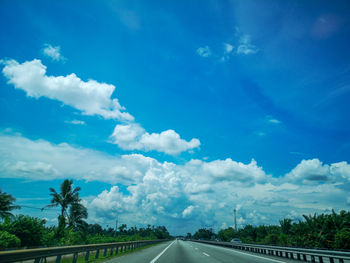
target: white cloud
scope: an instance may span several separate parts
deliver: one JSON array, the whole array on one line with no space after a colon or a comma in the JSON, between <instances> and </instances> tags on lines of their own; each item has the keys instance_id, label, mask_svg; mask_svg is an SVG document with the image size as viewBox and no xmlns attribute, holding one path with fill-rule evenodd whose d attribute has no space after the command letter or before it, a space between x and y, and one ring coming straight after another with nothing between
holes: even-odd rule
<instances>
[{"instance_id":1,"label":"white cloud","mask_svg":"<svg viewBox=\"0 0 350 263\"><path fill-rule=\"evenodd\" d=\"M54 61L65 61L66 59L65 57L61 55L60 46L53 46L49 44L45 44L43 49L42 51L45 56L49 57Z\"/></svg>"},{"instance_id":2,"label":"white cloud","mask_svg":"<svg viewBox=\"0 0 350 263\"><path fill-rule=\"evenodd\" d=\"M128 184L138 182L147 170L149 166L156 162L154 159L135 154L116 157L92 150L81 148L73 147L66 143L54 144L44 140L31 140L19 135L10 135L0 134L0 177L9 178L25 178L33 180L49 180L67 178L84 179L88 181L100 181L113 184L120 183Z\"/></svg>"},{"instance_id":3,"label":"white cloud","mask_svg":"<svg viewBox=\"0 0 350 263\"><path fill-rule=\"evenodd\" d=\"M225 53L229 54L230 53L233 51L234 47L233 45L226 43L224 43Z\"/></svg>"},{"instance_id":4,"label":"white cloud","mask_svg":"<svg viewBox=\"0 0 350 263\"><path fill-rule=\"evenodd\" d=\"M235 52L233 52L234 50L234 46L228 43L224 43L223 46L224 44L224 52L222 58L221 56L221 61L224 62L230 59L231 55Z\"/></svg>"},{"instance_id":5,"label":"white cloud","mask_svg":"<svg viewBox=\"0 0 350 263\"><path fill-rule=\"evenodd\" d=\"M65 123L67 123L77 125L86 125L85 121L79 120L73 120L69 121L65 121Z\"/></svg>"},{"instance_id":6,"label":"white cloud","mask_svg":"<svg viewBox=\"0 0 350 263\"><path fill-rule=\"evenodd\" d=\"M281 122L281 121L277 119L270 115L267 115L266 118L267 122L274 124L280 124Z\"/></svg>"},{"instance_id":7,"label":"white cloud","mask_svg":"<svg viewBox=\"0 0 350 263\"><path fill-rule=\"evenodd\" d=\"M205 172L214 178L220 180L231 180L235 181L239 183L250 184L254 184L257 182L261 183L266 182L267 176L263 170L262 167L258 167L256 162L253 158L248 165L239 162L235 162L229 158L225 160L216 160L211 162L203 163L202 165L204 173Z\"/></svg>"},{"instance_id":8,"label":"white cloud","mask_svg":"<svg viewBox=\"0 0 350 263\"><path fill-rule=\"evenodd\" d=\"M87 115L100 115L107 119L117 119L123 121L130 121L134 119L129 113L124 112L125 108L121 106L116 98L110 99L115 89L114 85L104 83L100 83L94 80L83 81L73 73L66 76L46 76L46 66L42 64L40 60L34 59L34 60L25 62L21 64L14 60L9 60L4 62L6 66L2 70L4 76L8 79L8 83L13 84L15 88L26 91L27 96L36 98L45 97L60 101L81 111Z\"/></svg>"},{"instance_id":9,"label":"white cloud","mask_svg":"<svg viewBox=\"0 0 350 263\"><path fill-rule=\"evenodd\" d=\"M20 135L0 134L0 177L5 178L24 178L32 180L48 180L69 178L112 183L110 189L86 198L90 222L110 222L118 216L120 223L124 222L129 225L152 224L166 225L175 234L184 233L203 227L212 227L217 230L224 222L228 225L233 225L233 209L236 208L240 226L244 224L273 224L286 215L292 214L295 218L303 214L328 211L330 207L338 210L347 208L349 204L348 190L350 174L349 164L342 162L330 164L322 164L318 159L304 160L289 173L276 178L269 175L253 160L246 164L229 159L208 162L194 159L182 165L166 162L160 162L155 159L138 154L114 156L97 151L74 147L64 143L55 144L42 140L31 140ZM324 180L319 184L301 182L317 179L309 176L317 172ZM115 185L120 183L126 187L126 191Z\"/></svg>"},{"instance_id":10,"label":"white cloud","mask_svg":"<svg viewBox=\"0 0 350 263\"><path fill-rule=\"evenodd\" d=\"M246 34L244 34L239 37L239 43L237 49L237 54L241 54L245 55L254 54L258 52L259 50L256 46L251 43L251 39L250 35Z\"/></svg>"},{"instance_id":11,"label":"white cloud","mask_svg":"<svg viewBox=\"0 0 350 263\"><path fill-rule=\"evenodd\" d=\"M318 159L313 159L311 160L303 160L290 172L285 176L290 180L296 182L300 182L310 184L316 184L328 182L328 183L341 182L350 182L350 165L346 162L342 162L334 163L330 165L324 164Z\"/></svg>"},{"instance_id":12,"label":"white cloud","mask_svg":"<svg viewBox=\"0 0 350 263\"><path fill-rule=\"evenodd\" d=\"M126 125L116 125L113 133L111 136L112 143L116 144L121 148L125 150L139 150L150 151L154 150L168 154L176 155L182 152L196 148L200 147L200 141L194 138L190 141L186 141L180 138L179 134L178 134L173 130L167 130L160 133L149 133L144 130L139 124L133 123Z\"/></svg>"},{"instance_id":13,"label":"white cloud","mask_svg":"<svg viewBox=\"0 0 350 263\"><path fill-rule=\"evenodd\" d=\"M184 218L190 217L193 212L195 208L193 205L188 206L184 211L183 209L182 216Z\"/></svg>"},{"instance_id":14,"label":"white cloud","mask_svg":"<svg viewBox=\"0 0 350 263\"><path fill-rule=\"evenodd\" d=\"M281 122L279 120L275 119L269 119L268 122L276 124L280 124Z\"/></svg>"},{"instance_id":15,"label":"white cloud","mask_svg":"<svg viewBox=\"0 0 350 263\"><path fill-rule=\"evenodd\" d=\"M196 52L199 56L207 58L207 57L211 56L211 51L209 47L207 46L203 47L198 48Z\"/></svg>"}]
</instances>

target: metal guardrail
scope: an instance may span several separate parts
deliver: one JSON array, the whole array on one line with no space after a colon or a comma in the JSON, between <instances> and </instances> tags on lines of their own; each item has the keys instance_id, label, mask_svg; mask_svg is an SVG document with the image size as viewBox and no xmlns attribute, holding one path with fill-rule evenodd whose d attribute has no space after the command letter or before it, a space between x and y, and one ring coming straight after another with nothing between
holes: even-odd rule
<instances>
[{"instance_id":1,"label":"metal guardrail","mask_svg":"<svg viewBox=\"0 0 350 263\"><path fill-rule=\"evenodd\" d=\"M236 249L242 250L274 256L283 257L285 258L308 262L313 262L324 263L326 260L331 263L337 262L341 263L350 262L350 252L337 251L310 249L297 248L285 247L273 246L259 245L239 243L223 242L208 241L200 240L191 240L191 241L219 246L228 247Z\"/></svg>"},{"instance_id":2,"label":"metal guardrail","mask_svg":"<svg viewBox=\"0 0 350 263\"><path fill-rule=\"evenodd\" d=\"M121 242L99 244L83 245L71 246L55 247L34 249L30 249L16 250L0 252L0 262L2 263L19 262L27 260L34 260L34 263L48 262L45 260L49 257L56 257L56 263L60 263L63 255L73 254L72 263L76 263L78 258L78 253L85 253L85 261L88 261L90 256L91 252L95 251L95 258L99 258L99 255L103 252L104 256L116 254L125 252L129 250L133 250L140 247L157 243L163 242L168 240L147 240L143 241Z\"/></svg>"}]
</instances>

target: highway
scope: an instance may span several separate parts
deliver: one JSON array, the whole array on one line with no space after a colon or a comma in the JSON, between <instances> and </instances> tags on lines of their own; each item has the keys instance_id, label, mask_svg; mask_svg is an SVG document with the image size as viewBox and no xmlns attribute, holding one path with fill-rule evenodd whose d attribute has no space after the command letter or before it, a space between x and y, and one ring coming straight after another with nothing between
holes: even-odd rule
<instances>
[{"instance_id":1,"label":"highway","mask_svg":"<svg viewBox=\"0 0 350 263\"><path fill-rule=\"evenodd\" d=\"M299 261L264 255L244 251L235 250L228 248L220 247L188 241L175 240L163 243L129 254L108 261L108 263L227 263L241 263L286 263L299 262Z\"/></svg>"}]
</instances>

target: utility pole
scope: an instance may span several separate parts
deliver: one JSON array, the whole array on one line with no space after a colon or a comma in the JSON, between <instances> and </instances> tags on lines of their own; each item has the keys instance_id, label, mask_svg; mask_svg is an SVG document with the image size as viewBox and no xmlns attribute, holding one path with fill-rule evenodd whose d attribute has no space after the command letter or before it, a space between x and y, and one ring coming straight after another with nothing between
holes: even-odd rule
<instances>
[{"instance_id":1,"label":"utility pole","mask_svg":"<svg viewBox=\"0 0 350 263\"><path fill-rule=\"evenodd\" d=\"M237 231L237 225L236 216L236 212L237 212L235 208L234 211L234 225L236 233Z\"/></svg>"}]
</instances>

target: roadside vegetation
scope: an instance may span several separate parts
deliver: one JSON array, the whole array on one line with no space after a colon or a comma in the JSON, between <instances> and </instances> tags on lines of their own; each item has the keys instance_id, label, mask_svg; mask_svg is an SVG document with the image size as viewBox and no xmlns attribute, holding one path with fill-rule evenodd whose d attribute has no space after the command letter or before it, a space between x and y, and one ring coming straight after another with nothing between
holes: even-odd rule
<instances>
[{"instance_id":1,"label":"roadside vegetation","mask_svg":"<svg viewBox=\"0 0 350 263\"><path fill-rule=\"evenodd\" d=\"M189 232L187 235L188 238L211 240L217 239L228 242L235 238L241 239L243 243L247 243L271 245L287 246L307 248L345 249L350 249L350 212L341 211L337 214L333 209L331 214L309 215L303 215L303 220L299 220L295 222L291 219L286 219L280 220L280 225L271 225L267 226L263 225L257 226L248 225L236 231L231 227L221 230L215 234L212 229L200 229L192 236Z\"/></svg>"},{"instance_id":2,"label":"roadside vegetation","mask_svg":"<svg viewBox=\"0 0 350 263\"><path fill-rule=\"evenodd\" d=\"M145 228L129 227L123 223L117 230L112 228L104 229L100 224L89 224L85 221L88 217L87 209L83 205L79 196L80 187L73 188L73 181L67 179L60 185L60 191L50 188L51 203L44 207L43 211L49 207L59 207L58 226L46 226L46 221L42 219L25 215L13 215L12 211L16 209L20 209L20 206L14 205L16 199L11 195L0 190L0 249L15 248L24 248L45 247L67 245L89 244L143 240L167 239L171 237L165 226L153 226L149 225Z\"/></svg>"}]
</instances>

